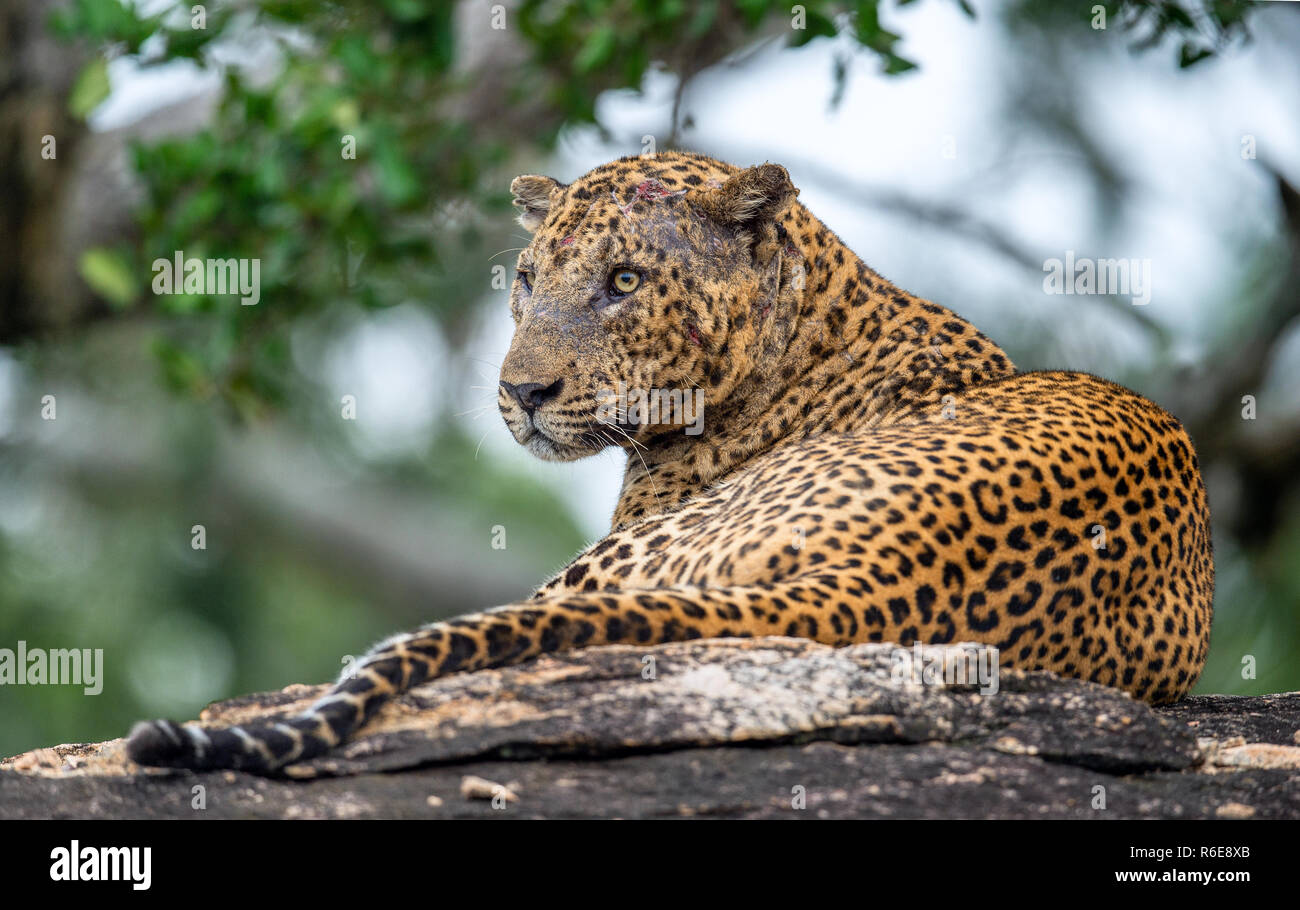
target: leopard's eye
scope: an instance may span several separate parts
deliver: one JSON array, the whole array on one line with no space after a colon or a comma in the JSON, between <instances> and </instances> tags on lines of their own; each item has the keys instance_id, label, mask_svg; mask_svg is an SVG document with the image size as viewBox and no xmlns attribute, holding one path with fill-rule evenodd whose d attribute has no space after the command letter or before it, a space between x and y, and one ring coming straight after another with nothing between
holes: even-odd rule
<instances>
[{"instance_id":1,"label":"leopard's eye","mask_svg":"<svg viewBox=\"0 0 1300 910\"><path fill-rule=\"evenodd\" d=\"M617 295L626 295L636 290L640 283L641 279L640 275L632 270L623 269L614 273L611 278L611 292Z\"/></svg>"},{"instance_id":2,"label":"leopard's eye","mask_svg":"<svg viewBox=\"0 0 1300 910\"><path fill-rule=\"evenodd\" d=\"M517 270L517 277L521 282L526 292L531 293L532 289L532 277L530 272L523 270Z\"/></svg>"}]
</instances>

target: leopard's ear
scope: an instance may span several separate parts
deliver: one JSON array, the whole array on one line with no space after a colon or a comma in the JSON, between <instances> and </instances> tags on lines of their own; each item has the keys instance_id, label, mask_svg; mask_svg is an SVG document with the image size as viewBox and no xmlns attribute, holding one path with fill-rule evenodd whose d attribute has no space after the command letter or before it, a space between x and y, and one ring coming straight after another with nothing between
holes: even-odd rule
<instances>
[{"instance_id":1,"label":"leopard's ear","mask_svg":"<svg viewBox=\"0 0 1300 910\"><path fill-rule=\"evenodd\" d=\"M514 197L513 202L520 210L518 221L529 232L535 232L543 222L553 202L567 186L549 177L536 175L520 175L512 181L510 188Z\"/></svg>"},{"instance_id":2,"label":"leopard's ear","mask_svg":"<svg viewBox=\"0 0 1300 910\"><path fill-rule=\"evenodd\" d=\"M717 222L738 228L752 230L767 222L773 222L798 195L785 168L777 164L768 163L743 169L729 178L718 187L703 194L697 203L704 213Z\"/></svg>"}]
</instances>

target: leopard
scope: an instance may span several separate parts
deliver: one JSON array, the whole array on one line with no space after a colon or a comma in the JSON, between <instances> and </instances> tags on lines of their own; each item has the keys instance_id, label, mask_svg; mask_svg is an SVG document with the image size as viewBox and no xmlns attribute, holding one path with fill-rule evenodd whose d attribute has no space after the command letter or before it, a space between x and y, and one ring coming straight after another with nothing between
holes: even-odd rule
<instances>
[{"instance_id":1,"label":"leopard","mask_svg":"<svg viewBox=\"0 0 1300 910\"><path fill-rule=\"evenodd\" d=\"M520 253L508 300L515 333L500 369L497 405L514 440L542 460L565 462L620 448L627 462L608 534L591 544L522 601L430 623L379 643L306 711L239 726L141 722L129 734L126 752L139 765L274 774L345 744L387 702L411 688L450 674L514 665L547 654L608 645L650 646L689 640L786 636L840 647L875 642L904 648L966 642L995 650L999 668L1044 672L1116 688L1156 706L1178 700L1197 682L1206 659L1212 615L1214 571L1207 496L1193 442L1176 417L1132 390L1082 371L1017 369L1003 350L956 312L902 290L870 268L800 202L787 168L770 162L741 168L692 151L663 151L602 164L570 183L530 173L510 183L518 220L531 237Z\"/></svg>"}]
</instances>

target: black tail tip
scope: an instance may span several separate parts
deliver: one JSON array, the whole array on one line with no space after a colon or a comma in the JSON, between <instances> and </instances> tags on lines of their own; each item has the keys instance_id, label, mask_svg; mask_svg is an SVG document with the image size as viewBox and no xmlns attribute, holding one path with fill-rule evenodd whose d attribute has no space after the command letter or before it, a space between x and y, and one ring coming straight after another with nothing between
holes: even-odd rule
<instances>
[{"instance_id":1,"label":"black tail tip","mask_svg":"<svg viewBox=\"0 0 1300 910\"><path fill-rule=\"evenodd\" d=\"M126 742L127 756L138 764L149 766L173 767L181 765L191 752L188 741L176 724L166 720L139 722L133 727Z\"/></svg>"}]
</instances>

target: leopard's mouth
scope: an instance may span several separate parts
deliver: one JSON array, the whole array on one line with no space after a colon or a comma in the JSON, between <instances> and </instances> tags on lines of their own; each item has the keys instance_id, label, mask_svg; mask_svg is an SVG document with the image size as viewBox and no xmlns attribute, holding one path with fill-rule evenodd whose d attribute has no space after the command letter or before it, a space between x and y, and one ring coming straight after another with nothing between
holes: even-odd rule
<instances>
[{"instance_id":1,"label":"leopard's mouth","mask_svg":"<svg viewBox=\"0 0 1300 910\"><path fill-rule=\"evenodd\" d=\"M616 425L596 418L576 423L572 426L556 426L557 416L549 413L527 413L503 407L502 411L507 427L519 445L541 460L562 462L573 461L590 456L611 447L636 446L635 435L642 428L635 423L620 423Z\"/></svg>"},{"instance_id":2,"label":"leopard's mouth","mask_svg":"<svg viewBox=\"0 0 1300 910\"><path fill-rule=\"evenodd\" d=\"M607 441L597 444L595 439L587 440L585 433L576 443L558 440L534 424L527 436L518 440L530 453L542 460L564 462L577 460L591 455L608 445Z\"/></svg>"}]
</instances>

